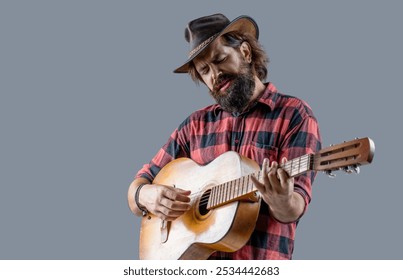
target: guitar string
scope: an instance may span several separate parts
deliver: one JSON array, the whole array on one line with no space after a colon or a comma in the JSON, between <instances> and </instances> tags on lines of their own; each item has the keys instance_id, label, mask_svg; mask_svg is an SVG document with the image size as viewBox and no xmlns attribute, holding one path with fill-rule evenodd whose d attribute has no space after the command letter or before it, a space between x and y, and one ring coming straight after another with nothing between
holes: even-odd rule
<instances>
[{"instance_id":1,"label":"guitar string","mask_svg":"<svg viewBox=\"0 0 403 280\"><path fill-rule=\"evenodd\" d=\"M234 181L240 180L242 177L240 178L239 178L225 182L221 184L216 185L211 188L212 189L216 187L219 187ZM247 177L253 175L251 174L255 174L255 176L260 176L261 170L259 170L254 173L243 176L244 177ZM191 194L190 197L199 196L200 194L206 192L204 191L205 190L194 193ZM302 165L310 162L308 158L304 158L301 162L300 165ZM289 161L284 164L285 165L280 165L281 168L287 168L287 165L293 165L289 162L291 161ZM305 157L310 155L306 155L302 157ZM309 171L309 169L305 171L303 172Z\"/></svg>"},{"instance_id":2,"label":"guitar string","mask_svg":"<svg viewBox=\"0 0 403 280\"><path fill-rule=\"evenodd\" d=\"M309 161L311 155L305 155L301 157L290 161L289 161L284 164L280 165L280 167L285 169L289 168L291 173L295 169L291 166L296 162L299 164L297 165L298 171L300 170L301 165L308 165ZM200 200L199 205L203 206L207 205L209 200L211 196L211 192L213 188L220 187L224 187L225 184L229 184L232 182L240 181L242 177L241 177L234 180L230 181L214 186L210 189L210 194L205 196L205 197ZM224 195L226 199L227 197L231 199L238 197L239 196L234 196L228 193L228 190L230 193L239 192L239 188L233 189L234 188L229 188L227 187L221 195L221 199ZM205 193L206 191L202 190L204 191L197 192L190 195L191 198L194 198L195 196L199 197L201 193ZM256 172L248 175L242 176L245 177L249 177L253 174L255 174L255 176L260 177L261 173L261 170L260 170ZM220 200L217 204L222 203L229 200L224 199L224 201ZM251 186L247 185L244 187L242 187L242 189L246 187L247 191L250 187ZM309 167L306 171L305 169L304 172L309 171ZM250 190L253 190L253 186L252 184L252 189Z\"/></svg>"},{"instance_id":3,"label":"guitar string","mask_svg":"<svg viewBox=\"0 0 403 280\"><path fill-rule=\"evenodd\" d=\"M299 172L296 174L303 173L313 170L310 167L318 162L319 162L316 157L315 154L307 154L300 157L290 160L285 163L280 165L280 167L285 169L289 169L291 170L287 171L292 173L294 169L298 168L299 171L300 167L306 165L307 170L302 171L304 172ZM199 194L206 192L204 191L205 190L194 193L193 192L190 196L191 198L198 197L201 195ZM218 187L225 184L226 183L224 183L212 187L211 189L215 187ZM292 167L294 163L298 163L296 167ZM232 181L236 181L238 179L236 179ZM230 180L229 182L225 182L227 183L231 182Z\"/></svg>"},{"instance_id":4,"label":"guitar string","mask_svg":"<svg viewBox=\"0 0 403 280\"><path fill-rule=\"evenodd\" d=\"M319 162L314 154L308 154L289 161L285 163L280 165L281 168L286 169L287 173L288 172L292 173L294 170L298 169L296 176L303 173L310 171L315 171L311 169L315 164ZM214 206L225 202L240 196L232 196L230 193L239 192L239 187L236 187L236 189L231 190L232 188L229 190L230 194L228 194L228 188L226 188L219 198L218 203L213 205ZM211 196L211 192L213 188L223 186L229 183L238 181L243 177L234 180L217 185L210 188L210 194L206 196L200 200L199 205L203 206L208 204L208 202ZM244 177L248 177L254 174L259 177L262 170L256 172L248 175L242 176ZM198 192L191 195L195 196L199 196L201 193L205 193L207 191L202 191ZM301 166L303 166L303 169L305 164L307 169L300 172ZM220 200L224 194L225 198L229 197L229 199ZM293 167L293 163L297 163L297 166ZM246 188L249 189L249 185L247 185ZM253 184L252 187L253 190Z\"/></svg>"},{"instance_id":5,"label":"guitar string","mask_svg":"<svg viewBox=\"0 0 403 280\"><path fill-rule=\"evenodd\" d=\"M295 176L301 173L301 174L310 171L309 165L312 160L315 164L316 159L310 155L305 155L301 157L290 161L289 161L284 164L280 165L280 167L286 169L291 169L287 171L291 173L295 170L298 170L298 172ZM232 199L239 197L239 195L234 196L233 193L239 193L239 185L234 189L231 187L228 191L228 187L222 195L218 199L218 203L214 202L213 205L214 206L230 201ZM232 181L231 181L215 186L210 189L210 193L200 200L199 205L203 206L207 205L210 199L213 188L223 186L232 182L240 181L242 177ZM260 177L261 170L254 172L255 176ZM247 185L240 187L244 190L245 186L248 191L251 186ZM300 171L302 165L304 169L305 164L307 169L300 172ZM205 193L205 191L201 191L194 194L194 195L198 195L201 193ZM299 164L297 166L293 167L294 162L297 162ZM244 177L249 177L251 174L243 176ZM241 193L241 196L246 194L248 193ZM222 199L224 195L226 199ZM253 184L252 189L253 191Z\"/></svg>"}]
</instances>

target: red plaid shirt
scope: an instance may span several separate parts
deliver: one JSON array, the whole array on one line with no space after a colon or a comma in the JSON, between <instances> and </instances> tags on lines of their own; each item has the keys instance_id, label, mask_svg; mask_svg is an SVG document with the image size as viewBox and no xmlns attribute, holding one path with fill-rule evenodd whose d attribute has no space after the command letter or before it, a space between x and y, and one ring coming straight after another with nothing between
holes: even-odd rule
<instances>
[{"instance_id":1,"label":"red plaid shirt","mask_svg":"<svg viewBox=\"0 0 403 280\"><path fill-rule=\"evenodd\" d=\"M161 168L173 159L186 156L201 165L207 164L226 151L235 151L242 155L252 159L261 165L264 158L274 161L281 162L282 158L292 159L310 153L314 153L321 148L321 142L318 124L309 106L303 101L297 98L278 93L274 85L268 82L265 92L250 110L239 115L234 115L222 110L218 104L212 105L197 111L192 114L174 131L166 144L162 147L149 164L144 165L142 169L137 173L136 178L144 177L152 181ZM281 223L270 216L268 206L262 201L260 212L255 229L246 245L234 253L215 252L210 259L291 259L293 254L295 232L298 221L290 223ZM302 195L307 206L311 199L311 186L315 176L315 172L310 172L295 178L294 190Z\"/></svg>"}]
</instances>

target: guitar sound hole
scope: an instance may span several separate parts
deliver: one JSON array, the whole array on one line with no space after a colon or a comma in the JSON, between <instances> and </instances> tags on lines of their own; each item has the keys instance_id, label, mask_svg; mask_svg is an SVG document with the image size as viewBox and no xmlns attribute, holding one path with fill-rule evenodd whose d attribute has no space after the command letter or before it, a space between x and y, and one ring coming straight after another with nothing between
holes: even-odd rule
<instances>
[{"instance_id":1,"label":"guitar sound hole","mask_svg":"<svg viewBox=\"0 0 403 280\"><path fill-rule=\"evenodd\" d=\"M210 189L203 193L203 195L202 195L199 203L199 207L198 207L200 215L203 216L209 213L210 210L207 209L207 206L211 191Z\"/></svg>"}]
</instances>

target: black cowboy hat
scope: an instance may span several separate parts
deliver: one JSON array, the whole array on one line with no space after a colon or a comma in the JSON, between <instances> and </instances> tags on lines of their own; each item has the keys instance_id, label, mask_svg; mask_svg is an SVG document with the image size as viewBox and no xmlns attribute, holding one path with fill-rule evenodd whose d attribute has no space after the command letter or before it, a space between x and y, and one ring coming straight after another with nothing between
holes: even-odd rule
<instances>
[{"instance_id":1,"label":"black cowboy hat","mask_svg":"<svg viewBox=\"0 0 403 280\"><path fill-rule=\"evenodd\" d=\"M221 14L215 14L209 16L201 17L189 22L189 23L185 30L185 39L190 45L190 50L187 61L181 66L174 70L174 73L187 73L188 69L189 63L206 48L217 38L222 35L229 32L235 31L246 34L245 33L253 35L257 40L259 35L259 30L256 22L251 17L243 15L238 17L231 22L228 18Z\"/></svg>"}]
</instances>

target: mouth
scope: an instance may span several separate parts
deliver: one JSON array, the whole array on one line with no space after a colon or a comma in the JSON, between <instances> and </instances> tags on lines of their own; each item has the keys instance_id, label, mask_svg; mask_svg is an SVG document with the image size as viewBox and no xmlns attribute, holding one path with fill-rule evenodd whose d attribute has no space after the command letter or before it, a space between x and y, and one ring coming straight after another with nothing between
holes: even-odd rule
<instances>
[{"instance_id":1,"label":"mouth","mask_svg":"<svg viewBox=\"0 0 403 280\"><path fill-rule=\"evenodd\" d=\"M231 79L227 79L229 78L225 79L219 82L214 88L215 91L218 92L223 92L229 88L231 84Z\"/></svg>"}]
</instances>

